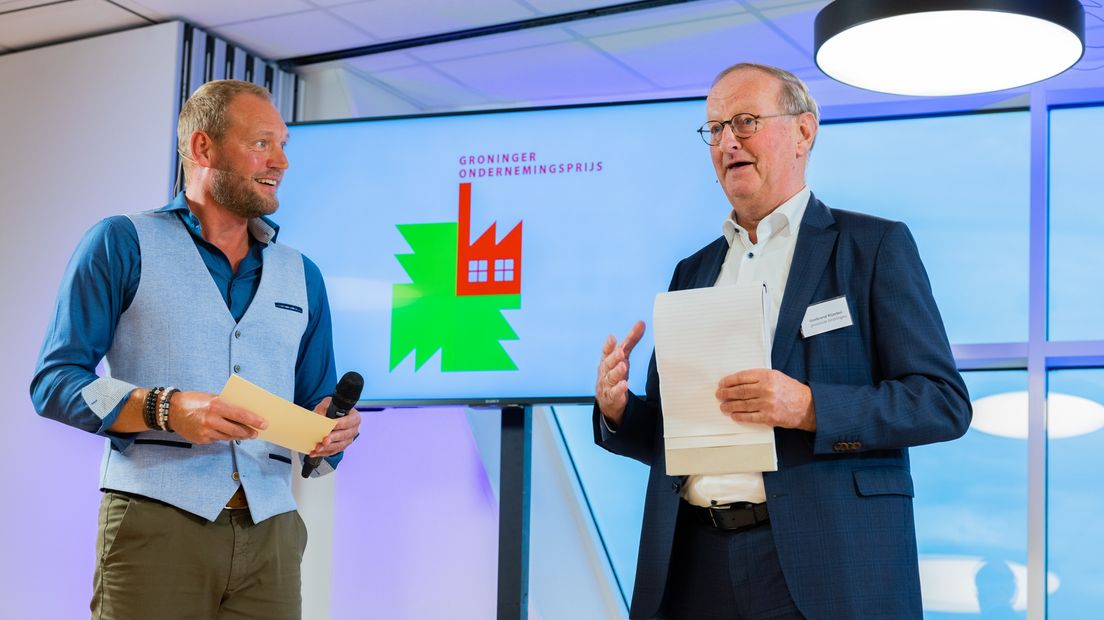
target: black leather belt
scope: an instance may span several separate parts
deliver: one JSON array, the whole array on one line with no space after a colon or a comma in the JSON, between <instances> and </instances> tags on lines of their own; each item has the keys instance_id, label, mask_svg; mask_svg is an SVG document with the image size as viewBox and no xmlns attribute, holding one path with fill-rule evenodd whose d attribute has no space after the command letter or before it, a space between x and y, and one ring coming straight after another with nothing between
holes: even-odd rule
<instances>
[{"instance_id":1,"label":"black leather belt","mask_svg":"<svg viewBox=\"0 0 1104 620\"><path fill-rule=\"evenodd\" d=\"M732 504L707 508L689 505L697 517L705 523L717 529L729 531L737 531L749 529L769 523L769 515L766 503L737 502Z\"/></svg>"}]
</instances>

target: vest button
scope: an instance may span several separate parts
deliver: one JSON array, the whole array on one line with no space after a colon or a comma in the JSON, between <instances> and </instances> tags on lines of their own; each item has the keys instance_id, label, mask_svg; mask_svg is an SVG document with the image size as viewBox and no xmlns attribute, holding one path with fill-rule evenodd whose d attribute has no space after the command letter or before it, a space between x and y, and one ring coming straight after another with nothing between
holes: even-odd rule
<instances>
[{"instance_id":1,"label":"vest button","mask_svg":"<svg viewBox=\"0 0 1104 620\"><path fill-rule=\"evenodd\" d=\"M238 481L240 478L239 472L235 471L234 471L231 476L233 480Z\"/></svg>"},{"instance_id":2,"label":"vest button","mask_svg":"<svg viewBox=\"0 0 1104 620\"><path fill-rule=\"evenodd\" d=\"M240 330L236 330L234 334L235 339L236 338L240 338L241 334L241 332Z\"/></svg>"},{"instance_id":3,"label":"vest button","mask_svg":"<svg viewBox=\"0 0 1104 620\"><path fill-rule=\"evenodd\" d=\"M233 368L233 372L236 373L240 373L241 368L240 365L235 364Z\"/></svg>"}]
</instances>

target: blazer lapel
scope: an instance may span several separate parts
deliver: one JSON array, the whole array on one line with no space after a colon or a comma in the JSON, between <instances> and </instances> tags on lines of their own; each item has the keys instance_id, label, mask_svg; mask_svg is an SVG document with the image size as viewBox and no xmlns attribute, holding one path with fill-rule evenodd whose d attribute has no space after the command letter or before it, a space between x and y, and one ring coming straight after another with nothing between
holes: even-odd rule
<instances>
[{"instance_id":1,"label":"blazer lapel","mask_svg":"<svg viewBox=\"0 0 1104 620\"><path fill-rule=\"evenodd\" d=\"M825 205L811 195L801 225L780 309L772 350L772 368L780 370L784 368L796 342L800 337L799 328L833 250L838 234L834 227L834 219Z\"/></svg>"},{"instance_id":2,"label":"blazer lapel","mask_svg":"<svg viewBox=\"0 0 1104 620\"><path fill-rule=\"evenodd\" d=\"M686 284L685 289L708 288L715 284L718 277L729 247L726 238L722 236L707 247L710 249L703 255L700 267L692 272L692 276Z\"/></svg>"}]
</instances>

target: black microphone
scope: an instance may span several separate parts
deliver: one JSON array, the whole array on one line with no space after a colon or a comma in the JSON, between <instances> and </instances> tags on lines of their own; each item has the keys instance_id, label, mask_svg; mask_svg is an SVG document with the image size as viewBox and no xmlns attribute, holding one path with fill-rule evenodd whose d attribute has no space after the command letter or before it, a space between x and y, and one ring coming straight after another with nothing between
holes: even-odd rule
<instances>
[{"instance_id":1,"label":"black microphone","mask_svg":"<svg viewBox=\"0 0 1104 620\"><path fill-rule=\"evenodd\" d=\"M355 405L359 399L362 391L364 382L362 376L356 372L351 371L344 374L336 386L330 402L326 412L326 417L333 419L344 417ZM302 477L309 478L311 474L321 463L323 457L305 457L303 462Z\"/></svg>"}]
</instances>

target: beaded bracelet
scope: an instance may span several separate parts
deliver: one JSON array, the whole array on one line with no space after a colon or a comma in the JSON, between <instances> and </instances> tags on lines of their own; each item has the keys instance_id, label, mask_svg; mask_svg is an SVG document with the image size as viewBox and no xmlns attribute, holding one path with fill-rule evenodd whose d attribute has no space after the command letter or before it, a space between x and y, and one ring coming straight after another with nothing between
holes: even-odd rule
<instances>
[{"instance_id":1,"label":"beaded bracelet","mask_svg":"<svg viewBox=\"0 0 1104 620\"><path fill-rule=\"evenodd\" d=\"M157 430L159 426L157 422L157 401L159 393L165 388L157 387L148 391L144 401L144 421L147 427L152 430Z\"/></svg>"},{"instance_id":2,"label":"beaded bracelet","mask_svg":"<svg viewBox=\"0 0 1104 620\"><path fill-rule=\"evenodd\" d=\"M158 402L158 425L162 431L173 432L169 422L170 399L176 393L180 391L175 387L164 388Z\"/></svg>"}]
</instances>

